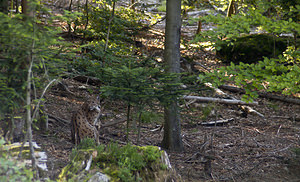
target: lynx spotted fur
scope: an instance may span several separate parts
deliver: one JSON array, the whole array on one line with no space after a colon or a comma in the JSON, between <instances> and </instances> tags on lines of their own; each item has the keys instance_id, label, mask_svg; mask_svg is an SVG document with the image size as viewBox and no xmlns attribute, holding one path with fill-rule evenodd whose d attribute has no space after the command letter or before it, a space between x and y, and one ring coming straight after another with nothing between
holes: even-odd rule
<instances>
[{"instance_id":1,"label":"lynx spotted fur","mask_svg":"<svg viewBox=\"0 0 300 182\"><path fill-rule=\"evenodd\" d=\"M73 114L71 122L71 130L72 142L78 145L82 139L87 138L93 138L99 145L99 137L100 121L98 121L100 117L101 113L100 101L99 97L92 97L86 101L79 110L78 110Z\"/></svg>"}]
</instances>

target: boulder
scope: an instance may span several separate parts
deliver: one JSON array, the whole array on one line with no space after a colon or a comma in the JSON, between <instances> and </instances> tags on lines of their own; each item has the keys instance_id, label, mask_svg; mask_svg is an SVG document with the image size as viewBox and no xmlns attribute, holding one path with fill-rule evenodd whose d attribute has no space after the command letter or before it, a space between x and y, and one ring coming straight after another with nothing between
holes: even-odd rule
<instances>
[{"instance_id":1,"label":"boulder","mask_svg":"<svg viewBox=\"0 0 300 182\"><path fill-rule=\"evenodd\" d=\"M104 146L103 145L93 148L74 150L71 158L71 162L65 167L63 169L59 176L59 181L86 181L93 182L126 181L150 181L161 182L170 180L181 181L180 177L171 166L166 152L155 146L144 146L142 147L131 145L120 146L116 144Z\"/></svg>"}]
</instances>

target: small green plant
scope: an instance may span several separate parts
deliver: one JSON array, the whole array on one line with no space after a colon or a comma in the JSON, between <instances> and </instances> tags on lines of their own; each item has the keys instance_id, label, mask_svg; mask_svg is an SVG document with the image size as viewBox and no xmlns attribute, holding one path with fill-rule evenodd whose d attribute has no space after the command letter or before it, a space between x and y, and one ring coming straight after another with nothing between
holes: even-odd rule
<instances>
[{"instance_id":1,"label":"small green plant","mask_svg":"<svg viewBox=\"0 0 300 182\"><path fill-rule=\"evenodd\" d=\"M84 138L80 143L78 146L78 149L88 149L95 148L97 146L95 140L90 138Z\"/></svg>"},{"instance_id":2,"label":"small green plant","mask_svg":"<svg viewBox=\"0 0 300 182\"><path fill-rule=\"evenodd\" d=\"M161 151L159 150L158 149L156 146L147 146L145 147L141 147L141 148L143 151L145 161L149 162L153 162L160 158L161 154Z\"/></svg>"},{"instance_id":3,"label":"small green plant","mask_svg":"<svg viewBox=\"0 0 300 182\"><path fill-rule=\"evenodd\" d=\"M209 105L210 106L204 107L201 109L202 111L203 116L202 117L203 120L207 119L207 118L211 113L213 109L213 106Z\"/></svg>"},{"instance_id":4,"label":"small green plant","mask_svg":"<svg viewBox=\"0 0 300 182\"><path fill-rule=\"evenodd\" d=\"M298 158L300 161L300 148L293 148L292 150L295 154L297 159Z\"/></svg>"}]
</instances>

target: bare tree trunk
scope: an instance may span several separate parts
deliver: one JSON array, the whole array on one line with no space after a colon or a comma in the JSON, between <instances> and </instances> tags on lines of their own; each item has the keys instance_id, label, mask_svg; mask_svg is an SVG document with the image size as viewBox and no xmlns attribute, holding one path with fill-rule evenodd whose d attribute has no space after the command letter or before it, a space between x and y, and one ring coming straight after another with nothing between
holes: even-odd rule
<instances>
[{"instance_id":1,"label":"bare tree trunk","mask_svg":"<svg viewBox=\"0 0 300 182\"><path fill-rule=\"evenodd\" d=\"M70 38L71 32L72 27L70 26L72 26L72 22L69 22L68 25L68 35ZM68 10L70 13L72 10L72 8L73 0L70 0Z\"/></svg>"},{"instance_id":2,"label":"bare tree trunk","mask_svg":"<svg viewBox=\"0 0 300 182\"><path fill-rule=\"evenodd\" d=\"M166 64L166 72L171 73L180 73L180 40L181 18L181 0L167 0L166 8L167 8L166 22L165 39L165 45L164 60ZM183 151L183 145L182 141L181 132L180 120L177 101L175 100L169 103L168 106L165 106L165 118L164 135L162 143L162 146L167 149L174 151ZM173 80L172 82L179 82L179 77ZM177 89L175 86L171 89Z\"/></svg>"},{"instance_id":3,"label":"bare tree trunk","mask_svg":"<svg viewBox=\"0 0 300 182\"><path fill-rule=\"evenodd\" d=\"M31 78L33 61L32 54L31 55L27 57L31 58L29 59L30 63L28 70L27 82L26 95L26 105L27 105L26 109L26 113L27 117L26 116L27 128L27 132L29 144L31 157L32 162L32 166L35 171L36 171L36 176L38 180L39 177L36 163L36 159L34 154L34 150L32 142L32 125L31 108Z\"/></svg>"},{"instance_id":4,"label":"bare tree trunk","mask_svg":"<svg viewBox=\"0 0 300 182\"><path fill-rule=\"evenodd\" d=\"M113 8L111 18L110 17L108 28L106 40L104 51L106 51L108 46L109 39L111 26L112 22L114 18L115 6L115 1L113 1Z\"/></svg>"},{"instance_id":5,"label":"bare tree trunk","mask_svg":"<svg viewBox=\"0 0 300 182\"><path fill-rule=\"evenodd\" d=\"M231 17L231 15L236 13L235 10L236 10L235 7L235 1L233 0L231 0L229 4L227 13L227 17Z\"/></svg>"},{"instance_id":6,"label":"bare tree trunk","mask_svg":"<svg viewBox=\"0 0 300 182\"><path fill-rule=\"evenodd\" d=\"M200 33L202 29L202 24L201 20L198 20L198 25L197 29L196 34L200 34Z\"/></svg>"},{"instance_id":7,"label":"bare tree trunk","mask_svg":"<svg viewBox=\"0 0 300 182\"><path fill-rule=\"evenodd\" d=\"M30 0L21 0L22 12L22 14L26 15L30 17L34 17L34 16L35 10L34 12L32 5L34 5L30 3Z\"/></svg>"},{"instance_id":8,"label":"bare tree trunk","mask_svg":"<svg viewBox=\"0 0 300 182\"><path fill-rule=\"evenodd\" d=\"M28 1L26 0L21 0L22 12L22 14L28 15Z\"/></svg>"},{"instance_id":9,"label":"bare tree trunk","mask_svg":"<svg viewBox=\"0 0 300 182\"><path fill-rule=\"evenodd\" d=\"M27 130L26 137L27 135L30 149L30 153L32 162L32 167L34 171L35 169L36 175L36 179L39 179L39 175L36 162L35 153L32 140L33 136L32 135L32 126L31 99L31 95L32 75L32 68L34 60L34 56L35 40L34 38L35 34L35 26L34 21L32 25L33 27L32 43L31 46L30 53L27 57L27 61L28 69L27 78L26 97L26 116ZM22 0L22 13L28 17L34 18L34 11L32 7L30 5L30 1L26 0Z\"/></svg>"}]
</instances>

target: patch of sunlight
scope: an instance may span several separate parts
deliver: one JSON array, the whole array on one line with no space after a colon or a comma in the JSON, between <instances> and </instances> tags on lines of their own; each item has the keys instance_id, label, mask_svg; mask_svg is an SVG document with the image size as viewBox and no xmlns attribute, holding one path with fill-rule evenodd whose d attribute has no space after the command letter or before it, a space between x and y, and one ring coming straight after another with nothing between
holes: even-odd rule
<instances>
[{"instance_id":1,"label":"patch of sunlight","mask_svg":"<svg viewBox=\"0 0 300 182\"><path fill-rule=\"evenodd\" d=\"M259 27L256 27L256 32L260 32L264 30L263 29L261 26L257 26Z\"/></svg>"},{"instance_id":2,"label":"patch of sunlight","mask_svg":"<svg viewBox=\"0 0 300 182\"><path fill-rule=\"evenodd\" d=\"M212 42L206 41L208 42L200 42L196 44L190 44L189 46L194 48L198 48L202 47L207 51L213 51L215 49Z\"/></svg>"},{"instance_id":3,"label":"patch of sunlight","mask_svg":"<svg viewBox=\"0 0 300 182\"><path fill-rule=\"evenodd\" d=\"M180 44L180 48L182 49L186 49L186 46L182 44Z\"/></svg>"}]
</instances>

